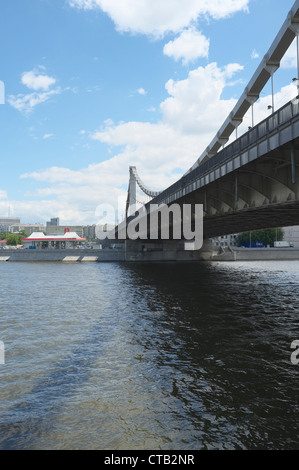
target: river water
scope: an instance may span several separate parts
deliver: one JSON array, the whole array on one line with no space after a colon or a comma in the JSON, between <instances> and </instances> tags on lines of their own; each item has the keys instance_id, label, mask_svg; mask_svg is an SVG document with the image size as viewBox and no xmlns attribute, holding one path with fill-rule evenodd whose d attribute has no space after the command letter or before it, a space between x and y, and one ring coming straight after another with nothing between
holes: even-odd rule
<instances>
[{"instance_id":1,"label":"river water","mask_svg":"<svg viewBox=\"0 0 299 470\"><path fill-rule=\"evenodd\" d=\"M0 449L198 450L205 449L299 449L298 383L299 367L291 362L291 343L299 338L298 301L299 261L257 262L174 264L129 264L0 263L0 338L5 348L5 364L0 364Z\"/></svg>"}]
</instances>

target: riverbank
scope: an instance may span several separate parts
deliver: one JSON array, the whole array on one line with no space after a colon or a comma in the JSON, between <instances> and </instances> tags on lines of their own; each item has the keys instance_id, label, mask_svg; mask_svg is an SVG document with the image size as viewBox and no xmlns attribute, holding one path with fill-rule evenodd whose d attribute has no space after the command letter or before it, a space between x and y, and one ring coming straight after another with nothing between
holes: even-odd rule
<instances>
[{"instance_id":1,"label":"riverbank","mask_svg":"<svg viewBox=\"0 0 299 470\"><path fill-rule=\"evenodd\" d=\"M83 262L87 263L106 262L163 262L167 261L178 262L192 262L206 260L210 260L213 253L205 250L201 251L150 250L148 251L139 251L133 252L129 250L107 249L92 250L80 249L44 250L9 249L0 251L0 262L70 262Z\"/></svg>"},{"instance_id":2,"label":"riverbank","mask_svg":"<svg viewBox=\"0 0 299 470\"><path fill-rule=\"evenodd\" d=\"M200 256L194 256L196 252L191 252L173 251L165 253L157 251L140 253L132 258L125 250L105 249L98 249L88 250L84 249L48 250L31 250L9 249L0 251L0 262L80 262L84 263L107 262L123 262L127 261L146 262L176 261L178 262L215 261L251 261L274 260L299 260L299 249L291 248L233 248L226 249L220 253L209 251L202 252Z\"/></svg>"},{"instance_id":3,"label":"riverbank","mask_svg":"<svg viewBox=\"0 0 299 470\"><path fill-rule=\"evenodd\" d=\"M212 257L212 261L246 261L279 260L299 260L299 249L293 248L239 248L234 247L227 249L221 253L214 253Z\"/></svg>"},{"instance_id":4,"label":"riverbank","mask_svg":"<svg viewBox=\"0 0 299 470\"><path fill-rule=\"evenodd\" d=\"M17 262L40 262L38 261L47 262L100 262L123 261L125 260L125 255L124 250L115 250L109 249L105 250L99 249L95 250L77 249L51 250L34 250L14 249L0 250L0 262L8 262L12 261Z\"/></svg>"}]
</instances>

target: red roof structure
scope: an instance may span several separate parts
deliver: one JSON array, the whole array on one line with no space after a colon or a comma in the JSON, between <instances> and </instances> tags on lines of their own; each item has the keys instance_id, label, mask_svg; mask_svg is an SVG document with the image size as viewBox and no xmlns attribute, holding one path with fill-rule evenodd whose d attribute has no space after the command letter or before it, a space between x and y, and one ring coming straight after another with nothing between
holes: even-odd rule
<instances>
[{"instance_id":1,"label":"red roof structure","mask_svg":"<svg viewBox=\"0 0 299 470\"><path fill-rule=\"evenodd\" d=\"M30 236L26 238L21 238L22 242L41 241L41 242L46 241L86 241L86 238L82 238L78 236L75 232L67 232L63 235L52 235L47 236L43 234L45 233L39 232L35 232L30 235Z\"/></svg>"},{"instance_id":2,"label":"red roof structure","mask_svg":"<svg viewBox=\"0 0 299 470\"><path fill-rule=\"evenodd\" d=\"M52 249L54 248L59 249L72 248L76 248L79 242L83 242L86 241L86 238L82 238L78 236L76 232L67 232L63 235L51 235L47 236L41 232L33 232L29 237L21 239L23 244L25 248L32 248Z\"/></svg>"}]
</instances>

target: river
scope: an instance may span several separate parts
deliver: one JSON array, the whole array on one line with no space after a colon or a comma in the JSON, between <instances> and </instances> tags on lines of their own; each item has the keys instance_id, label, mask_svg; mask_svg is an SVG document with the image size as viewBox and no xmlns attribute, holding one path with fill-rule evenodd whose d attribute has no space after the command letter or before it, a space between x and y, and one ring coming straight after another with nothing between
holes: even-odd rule
<instances>
[{"instance_id":1,"label":"river","mask_svg":"<svg viewBox=\"0 0 299 470\"><path fill-rule=\"evenodd\" d=\"M291 343L299 338L298 301L299 261L263 262L254 262L178 264L174 263L149 264L95 263L88 264L38 263L0 263L0 337L5 349L5 363L0 365L0 449L62 449L137 450L266 449L298 449L298 389L299 366L291 362Z\"/></svg>"}]
</instances>

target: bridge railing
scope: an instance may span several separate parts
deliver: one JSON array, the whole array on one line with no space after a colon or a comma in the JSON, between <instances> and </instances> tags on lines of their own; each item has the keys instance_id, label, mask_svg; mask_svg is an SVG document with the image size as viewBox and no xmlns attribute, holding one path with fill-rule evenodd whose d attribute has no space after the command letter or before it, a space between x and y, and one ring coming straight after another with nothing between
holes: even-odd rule
<instances>
[{"instance_id":1,"label":"bridge railing","mask_svg":"<svg viewBox=\"0 0 299 470\"><path fill-rule=\"evenodd\" d=\"M239 138L213 156L211 158L189 173L165 190L151 201L151 205L153 203L157 204L161 203L171 195L175 193L181 194L180 193L186 185L190 184L207 173L217 168L221 165L252 146L257 144L259 140L261 140L273 133L277 132L279 128L290 121L299 114L299 97L296 97L295 99L289 102L270 116L249 130Z\"/></svg>"}]
</instances>

